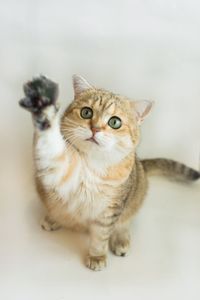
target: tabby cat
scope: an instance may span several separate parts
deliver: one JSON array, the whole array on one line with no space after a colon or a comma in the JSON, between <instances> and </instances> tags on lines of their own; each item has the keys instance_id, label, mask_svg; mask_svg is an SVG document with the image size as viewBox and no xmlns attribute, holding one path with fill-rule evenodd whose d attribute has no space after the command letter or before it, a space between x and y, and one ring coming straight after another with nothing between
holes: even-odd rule
<instances>
[{"instance_id":1,"label":"tabby cat","mask_svg":"<svg viewBox=\"0 0 200 300\"><path fill-rule=\"evenodd\" d=\"M152 108L152 101L131 101L127 98L92 86L81 76L75 75L73 79L74 93L74 99L60 118L59 107L57 100L58 90L57 84L43 76L35 78L24 85L25 98L20 101L20 105L32 113L34 128L34 154L36 187L40 197L47 209L47 215L44 220L42 226L45 230L54 230L62 226L69 228L88 231L90 236L90 244L86 261L86 266L93 270L102 270L106 265L107 252L109 245L112 252L119 256L126 256L130 246L130 224L133 217L143 202L147 189L147 174L157 172L188 181L193 181L200 178L200 173L177 162L165 159L157 159L139 160L136 154L136 148L138 144L140 135L140 125Z\"/></svg>"}]
</instances>

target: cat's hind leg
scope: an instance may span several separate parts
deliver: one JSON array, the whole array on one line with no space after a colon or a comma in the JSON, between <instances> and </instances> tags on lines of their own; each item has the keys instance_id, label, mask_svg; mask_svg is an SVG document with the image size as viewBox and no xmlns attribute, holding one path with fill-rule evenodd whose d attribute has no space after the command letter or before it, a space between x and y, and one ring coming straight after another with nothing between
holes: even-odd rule
<instances>
[{"instance_id":1,"label":"cat's hind leg","mask_svg":"<svg viewBox=\"0 0 200 300\"><path fill-rule=\"evenodd\" d=\"M110 238L109 242L111 251L116 255L119 256L125 256L128 254L130 247L130 243L131 239L130 234L130 221L127 222L116 224L116 226Z\"/></svg>"},{"instance_id":2,"label":"cat's hind leg","mask_svg":"<svg viewBox=\"0 0 200 300\"><path fill-rule=\"evenodd\" d=\"M41 224L42 229L46 230L47 231L53 231L57 230L61 228L61 225L56 222L53 220L47 215L48 216L46 216L42 219Z\"/></svg>"}]
</instances>

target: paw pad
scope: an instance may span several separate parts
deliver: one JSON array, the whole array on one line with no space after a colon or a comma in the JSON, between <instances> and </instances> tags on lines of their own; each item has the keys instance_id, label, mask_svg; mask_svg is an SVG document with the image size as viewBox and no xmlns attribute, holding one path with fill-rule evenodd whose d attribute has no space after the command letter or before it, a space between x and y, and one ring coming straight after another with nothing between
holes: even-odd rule
<instances>
[{"instance_id":1,"label":"paw pad","mask_svg":"<svg viewBox=\"0 0 200 300\"><path fill-rule=\"evenodd\" d=\"M24 88L25 98L21 99L19 102L20 106L35 114L37 114L41 112L44 108L50 105L55 105L58 94L58 85L54 82L44 76L40 76L40 77L35 78L31 81L28 81L25 85L24 83Z\"/></svg>"}]
</instances>

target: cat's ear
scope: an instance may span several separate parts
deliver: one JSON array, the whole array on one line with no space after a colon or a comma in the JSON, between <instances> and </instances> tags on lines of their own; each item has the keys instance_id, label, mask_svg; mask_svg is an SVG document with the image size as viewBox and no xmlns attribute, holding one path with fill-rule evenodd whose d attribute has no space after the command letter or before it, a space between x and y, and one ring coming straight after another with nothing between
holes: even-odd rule
<instances>
[{"instance_id":1,"label":"cat's ear","mask_svg":"<svg viewBox=\"0 0 200 300\"><path fill-rule=\"evenodd\" d=\"M145 100L142 100L138 101L134 101L132 102L132 106L134 110L135 114L136 112L136 117L139 125L141 124L146 117L150 112L152 108L154 103L153 101Z\"/></svg>"},{"instance_id":2,"label":"cat's ear","mask_svg":"<svg viewBox=\"0 0 200 300\"><path fill-rule=\"evenodd\" d=\"M76 75L73 75L73 83L75 98L81 94L83 92L89 89L92 89L93 88L82 76L78 75L74 74Z\"/></svg>"}]
</instances>

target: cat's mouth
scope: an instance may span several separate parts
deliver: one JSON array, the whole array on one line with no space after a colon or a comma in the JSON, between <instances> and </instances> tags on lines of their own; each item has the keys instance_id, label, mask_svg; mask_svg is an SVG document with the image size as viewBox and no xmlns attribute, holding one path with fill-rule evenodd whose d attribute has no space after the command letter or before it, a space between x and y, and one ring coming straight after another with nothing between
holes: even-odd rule
<instances>
[{"instance_id":1,"label":"cat's mouth","mask_svg":"<svg viewBox=\"0 0 200 300\"><path fill-rule=\"evenodd\" d=\"M99 145L99 144L94 137L92 137L85 140L88 141L89 141L94 143L98 145Z\"/></svg>"}]
</instances>

